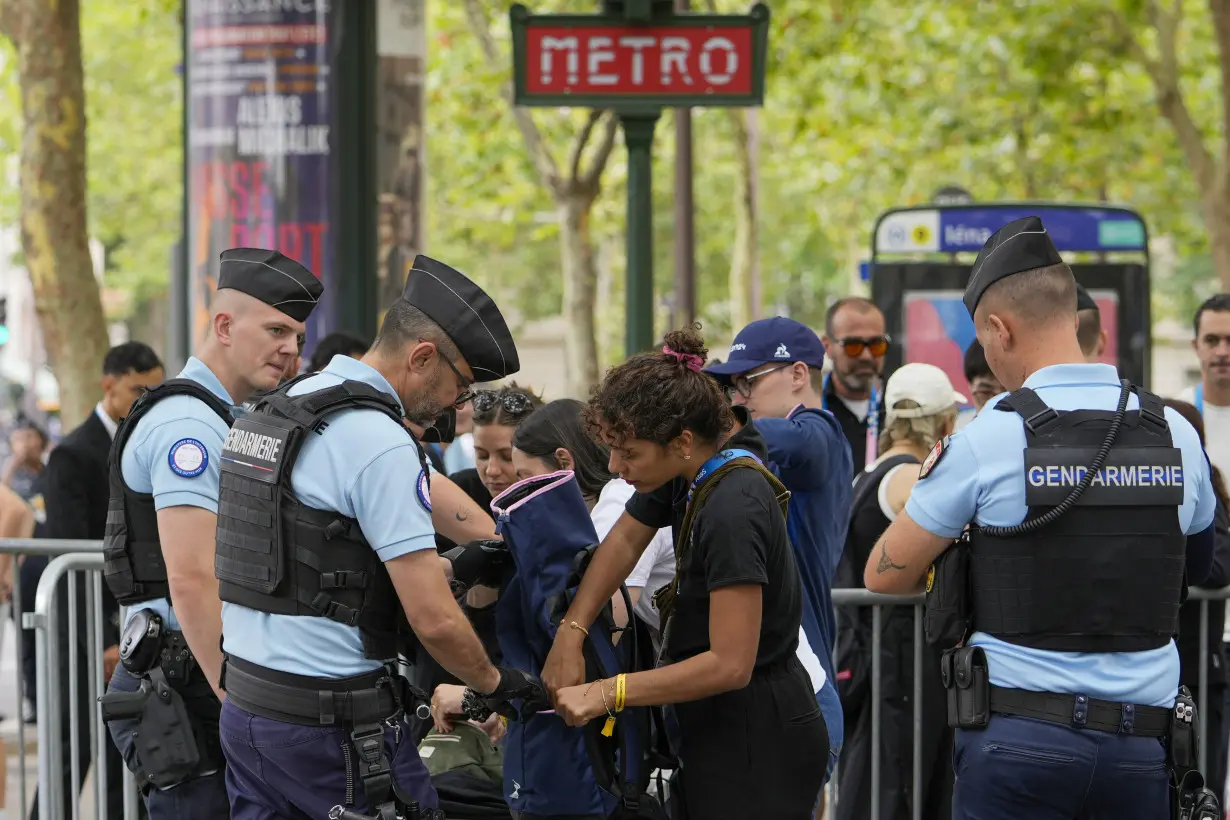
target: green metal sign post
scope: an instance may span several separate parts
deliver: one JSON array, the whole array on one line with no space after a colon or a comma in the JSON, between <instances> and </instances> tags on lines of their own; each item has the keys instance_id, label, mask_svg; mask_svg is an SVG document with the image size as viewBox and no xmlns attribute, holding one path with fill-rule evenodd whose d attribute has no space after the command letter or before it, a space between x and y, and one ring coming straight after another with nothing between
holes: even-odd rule
<instances>
[{"instance_id":1,"label":"green metal sign post","mask_svg":"<svg viewBox=\"0 0 1230 820\"><path fill-rule=\"evenodd\" d=\"M600 15L532 15L524 5L514 5L510 11L514 64L514 105L521 106L612 108L619 116L628 152L627 226L626 351L630 355L650 349L655 341L653 322L652 147L654 128L663 108L692 107L752 107L763 103L769 10L759 2L745 15L710 15L676 14L673 0L604 0Z\"/></svg>"}]
</instances>

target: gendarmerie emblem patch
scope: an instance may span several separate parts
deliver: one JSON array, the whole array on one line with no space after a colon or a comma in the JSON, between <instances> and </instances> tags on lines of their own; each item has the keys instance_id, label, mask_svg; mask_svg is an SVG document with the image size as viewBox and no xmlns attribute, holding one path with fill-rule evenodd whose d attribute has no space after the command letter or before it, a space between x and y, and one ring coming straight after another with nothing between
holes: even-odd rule
<instances>
[{"instance_id":1,"label":"gendarmerie emblem patch","mask_svg":"<svg viewBox=\"0 0 1230 820\"><path fill-rule=\"evenodd\" d=\"M937 442L935 446L922 465L919 474L920 479L926 478L929 474L942 458L947 449L949 442L949 437L945 436Z\"/></svg>"}]
</instances>

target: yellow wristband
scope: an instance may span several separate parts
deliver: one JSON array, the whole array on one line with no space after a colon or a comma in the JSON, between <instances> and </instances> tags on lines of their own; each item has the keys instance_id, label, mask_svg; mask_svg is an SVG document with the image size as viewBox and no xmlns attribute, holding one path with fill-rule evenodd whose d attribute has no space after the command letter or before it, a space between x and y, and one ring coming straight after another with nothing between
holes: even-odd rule
<instances>
[{"instance_id":1,"label":"yellow wristband","mask_svg":"<svg viewBox=\"0 0 1230 820\"><path fill-rule=\"evenodd\" d=\"M624 709L626 696L626 675L622 673L616 676L616 686L615 709L616 713L620 712Z\"/></svg>"},{"instance_id":2,"label":"yellow wristband","mask_svg":"<svg viewBox=\"0 0 1230 820\"><path fill-rule=\"evenodd\" d=\"M574 629L583 633L587 637L589 637L589 630L579 624L574 620L569 622L569 626Z\"/></svg>"}]
</instances>

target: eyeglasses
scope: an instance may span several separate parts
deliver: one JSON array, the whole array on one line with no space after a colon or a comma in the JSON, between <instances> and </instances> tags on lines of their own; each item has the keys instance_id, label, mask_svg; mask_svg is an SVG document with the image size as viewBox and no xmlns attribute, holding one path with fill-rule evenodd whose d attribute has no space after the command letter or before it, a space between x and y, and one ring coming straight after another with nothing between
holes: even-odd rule
<instances>
[{"instance_id":1,"label":"eyeglasses","mask_svg":"<svg viewBox=\"0 0 1230 820\"><path fill-rule=\"evenodd\" d=\"M501 393L489 390L482 390L475 393L472 398L474 413L479 414L486 414L490 412L499 404L509 416L517 417L525 414L533 409L533 401L527 394L514 391Z\"/></svg>"},{"instance_id":2,"label":"eyeglasses","mask_svg":"<svg viewBox=\"0 0 1230 820\"><path fill-rule=\"evenodd\" d=\"M869 338L860 338L852 337L838 340L845 354L852 358L860 356L865 349L869 349L873 357L883 357L889 349L890 339L888 335Z\"/></svg>"},{"instance_id":3,"label":"eyeglasses","mask_svg":"<svg viewBox=\"0 0 1230 820\"><path fill-rule=\"evenodd\" d=\"M474 384L474 380L465 377L457 368L454 364L437 346L436 351L440 360L442 360L453 373L456 378L461 391L458 396L454 401L452 406L459 408L462 407L473 398L474 394L469 388ZM429 341L420 338L419 341Z\"/></svg>"},{"instance_id":4,"label":"eyeglasses","mask_svg":"<svg viewBox=\"0 0 1230 820\"><path fill-rule=\"evenodd\" d=\"M778 365L755 373L741 375L733 379L732 385L727 391L730 396L737 393L745 399L750 398L753 387L753 381L764 376L791 366L794 363Z\"/></svg>"}]
</instances>

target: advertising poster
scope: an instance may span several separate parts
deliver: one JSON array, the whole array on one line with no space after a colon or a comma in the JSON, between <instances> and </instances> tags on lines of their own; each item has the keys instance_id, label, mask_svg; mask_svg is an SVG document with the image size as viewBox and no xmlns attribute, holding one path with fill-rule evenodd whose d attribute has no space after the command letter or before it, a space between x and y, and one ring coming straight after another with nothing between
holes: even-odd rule
<instances>
[{"instance_id":1,"label":"advertising poster","mask_svg":"<svg viewBox=\"0 0 1230 820\"><path fill-rule=\"evenodd\" d=\"M378 51L376 165L378 199L377 218L377 323L381 319L387 306L401 294L413 258L425 249L424 199L425 191L424 87L425 81L426 37L425 0L377 0L377 47Z\"/></svg>"},{"instance_id":2,"label":"advertising poster","mask_svg":"<svg viewBox=\"0 0 1230 820\"><path fill-rule=\"evenodd\" d=\"M904 316L903 363L922 362L935 365L944 370L957 391L968 395L968 385L964 373L964 352L976 339L974 325L962 301L963 290L931 290L906 293L904 297ZM1108 336L1101 362L1118 366L1118 295L1115 291L1095 289L1089 292L1099 306L1102 326Z\"/></svg>"},{"instance_id":3,"label":"advertising poster","mask_svg":"<svg viewBox=\"0 0 1230 820\"><path fill-rule=\"evenodd\" d=\"M326 299L308 321L308 343L325 332L330 316L333 271L332 198L330 187L333 110L330 64L331 30L328 0L298 0L276 3L265 0L188 0L188 142L189 276L192 346L198 347L207 328L211 297L215 290L219 252L231 247L274 248L304 265L324 281Z\"/></svg>"}]
</instances>

